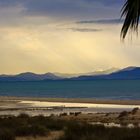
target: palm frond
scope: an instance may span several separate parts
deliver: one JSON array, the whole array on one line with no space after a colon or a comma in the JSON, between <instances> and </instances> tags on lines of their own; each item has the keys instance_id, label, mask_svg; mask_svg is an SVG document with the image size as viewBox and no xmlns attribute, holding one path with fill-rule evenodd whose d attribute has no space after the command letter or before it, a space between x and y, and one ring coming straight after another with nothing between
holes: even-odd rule
<instances>
[{"instance_id":1,"label":"palm frond","mask_svg":"<svg viewBox=\"0 0 140 140\"><path fill-rule=\"evenodd\" d=\"M129 29L132 31L137 32L138 30L139 19L140 13L140 0L127 0L124 5L122 9L122 13L121 17L125 17L125 19L121 32L121 37L124 39L125 38L127 33Z\"/></svg>"}]
</instances>

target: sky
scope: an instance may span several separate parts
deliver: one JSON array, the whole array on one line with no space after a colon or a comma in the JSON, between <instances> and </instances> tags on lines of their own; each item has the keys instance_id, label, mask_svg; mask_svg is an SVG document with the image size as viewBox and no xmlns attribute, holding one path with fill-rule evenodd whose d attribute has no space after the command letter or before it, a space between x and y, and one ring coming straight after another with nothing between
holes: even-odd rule
<instances>
[{"instance_id":1,"label":"sky","mask_svg":"<svg viewBox=\"0 0 140 140\"><path fill-rule=\"evenodd\" d=\"M140 66L140 38L130 33L124 43L120 39L120 33L123 21L120 18L121 13L120 12L125 1L126 0L0 0L0 71L1 74L14 74L24 72L46 73L49 72L72 73L83 73L114 68L121 68L129 66Z\"/></svg>"}]
</instances>

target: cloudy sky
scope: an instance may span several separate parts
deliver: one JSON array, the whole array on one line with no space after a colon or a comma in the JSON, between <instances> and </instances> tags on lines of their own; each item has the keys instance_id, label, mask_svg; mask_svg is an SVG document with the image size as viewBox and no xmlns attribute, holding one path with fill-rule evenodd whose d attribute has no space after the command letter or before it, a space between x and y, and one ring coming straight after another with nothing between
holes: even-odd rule
<instances>
[{"instance_id":1,"label":"cloudy sky","mask_svg":"<svg viewBox=\"0 0 140 140\"><path fill-rule=\"evenodd\" d=\"M29 71L39 73L53 72L70 73L75 73L92 72L96 70L101 70L108 69L113 67L118 68L129 66L140 66L140 39L135 37L131 38L131 33L126 39L124 43L120 41L120 32L122 24L122 20L120 20L120 11L125 0L0 0L0 73L12 74Z\"/></svg>"}]
</instances>

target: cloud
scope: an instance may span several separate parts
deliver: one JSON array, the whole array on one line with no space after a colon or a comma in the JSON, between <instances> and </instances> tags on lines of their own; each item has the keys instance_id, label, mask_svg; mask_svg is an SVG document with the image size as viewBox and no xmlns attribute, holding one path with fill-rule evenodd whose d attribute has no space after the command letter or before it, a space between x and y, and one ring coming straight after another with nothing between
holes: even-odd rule
<instances>
[{"instance_id":1,"label":"cloud","mask_svg":"<svg viewBox=\"0 0 140 140\"><path fill-rule=\"evenodd\" d=\"M0 73L17 73L27 71L31 71L39 73L52 72L81 73L91 71L95 69L106 69L110 67L122 67L130 65L140 65L140 54L139 56L140 48L140 41L134 41L135 45L131 43L126 44L127 47L122 47L122 44L120 42L120 36L121 22L119 18L120 14L119 11L122 5L123 1L121 0L52 0L0 0L0 45L1 43L0 52L1 57L0 62ZM119 24L119 26L115 26L112 24ZM74 21L78 21L76 25ZM96 20L100 18L102 20ZM135 47L131 47L132 44Z\"/></svg>"},{"instance_id":2,"label":"cloud","mask_svg":"<svg viewBox=\"0 0 140 140\"><path fill-rule=\"evenodd\" d=\"M122 19L102 19L98 20L87 20L83 21L85 20L81 21L75 22L78 24L119 24L123 23L124 20Z\"/></svg>"},{"instance_id":3,"label":"cloud","mask_svg":"<svg viewBox=\"0 0 140 140\"><path fill-rule=\"evenodd\" d=\"M10 6L18 4L22 4L29 5L31 4L36 5L36 3L40 3L42 6L42 4L47 5L54 5L59 4L58 7L61 3L62 6L67 5L71 3L82 4L80 3L89 4L93 4L98 3L102 5L110 6L115 5L119 5L123 3L123 1L121 0L113 1L115 0L93 0L95 1L91 0L75 0L77 1L73 0L69 1L70 0L0 0L0 5L3 6Z\"/></svg>"},{"instance_id":4,"label":"cloud","mask_svg":"<svg viewBox=\"0 0 140 140\"><path fill-rule=\"evenodd\" d=\"M74 18L83 19L83 18L87 19L88 18L107 17L111 17L118 16L123 3L122 0L116 0L118 1L110 0L75 0L77 1L73 0L0 0L0 7L8 7L12 6L21 5L25 8L24 14L29 16L47 16L61 18L70 18L68 19Z\"/></svg>"},{"instance_id":5,"label":"cloud","mask_svg":"<svg viewBox=\"0 0 140 140\"><path fill-rule=\"evenodd\" d=\"M116 1L112 0L94 0L95 2L101 3L102 5L109 6L119 6L124 2L121 0L114 0ZM92 2L94 1L93 0L84 0L87 1Z\"/></svg>"},{"instance_id":6,"label":"cloud","mask_svg":"<svg viewBox=\"0 0 140 140\"><path fill-rule=\"evenodd\" d=\"M102 31L102 29L98 29L90 28L68 28L71 30L77 32L98 32Z\"/></svg>"}]
</instances>

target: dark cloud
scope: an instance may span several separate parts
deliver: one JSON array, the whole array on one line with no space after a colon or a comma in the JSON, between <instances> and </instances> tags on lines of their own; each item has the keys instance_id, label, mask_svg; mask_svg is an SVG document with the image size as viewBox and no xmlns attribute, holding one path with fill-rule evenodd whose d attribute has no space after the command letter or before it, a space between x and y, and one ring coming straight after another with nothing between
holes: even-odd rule
<instances>
[{"instance_id":1,"label":"dark cloud","mask_svg":"<svg viewBox=\"0 0 140 140\"><path fill-rule=\"evenodd\" d=\"M97 2L95 3L100 3L107 6L120 5L123 3L124 3L125 0L83 0L86 2L93 3Z\"/></svg>"},{"instance_id":2,"label":"dark cloud","mask_svg":"<svg viewBox=\"0 0 140 140\"><path fill-rule=\"evenodd\" d=\"M124 20L122 19L101 19L99 20L88 20L75 22L78 24L119 24L123 23Z\"/></svg>"},{"instance_id":3,"label":"dark cloud","mask_svg":"<svg viewBox=\"0 0 140 140\"><path fill-rule=\"evenodd\" d=\"M94 0L97 1L102 4L106 6L120 6L126 1L124 0ZM87 0L90 1L94 1L92 0Z\"/></svg>"},{"instance_id":4,"label":"dark cloud","mask_svg":"<svg viewBox=\"0 0 140 140\"><path fill-rule=\"evenodd\" d=\"M70 30L77 32L98 32L102 31L102 29L98 29L88 28L67 28Z\"/></svg>"},{"instance_id":5,"label":"dark cloud","mask_svg":"<svg viewBox=\"0 0 140 140\"><path fill-rule=\"evenodd\" d=\"M106 17L110 18L111 17L118 16L123 3L123 0L0 0L0 6L3 7L17 5L23 5L21 6L25 7L25 13L26 15L39 16L47 16L61 18L77 18L81 19L94 18L102 17L100 18Z\"/></svg>"},{"instance_id":6,"label":"dark cloud","mask_svg":"<svg viewBox=\"0 0 140 140\"><path fill-rule=\"evenodd\" d=\"M124 0L75 0L77 1L73 0L69 1L71 0L0 0L0 5L4 5L6 6L13 5L21 3L23 4L27 4L32 3L34 6L37 2L38 3L42 4L47 5L45 4L49 5L62 4L63 7L63 3L65 5L67 5L70 3L74 3L72 4L77 3L84 3L82 2L87 3L93 4L95 3L99 3L103 5L109 5L107 6L114 5L120 5L126 1Z\"/></svg>"},{"instance_id":7,"label":"dark cloud","mask_svg":"<svg viewBox=\"0 0 140 140\"><path fill-rule=\"evenodd\" d=\"M15 6L19 4L23 4L25 2L22 0L0 0L0 6L3 7ZM27 0L25 0L25 1L26 1Z\"/></svg>"}]
</instances>

